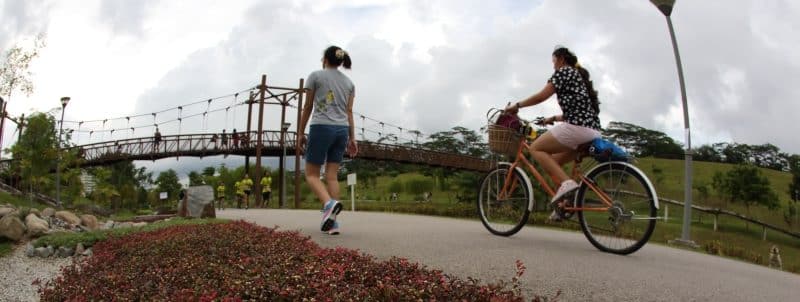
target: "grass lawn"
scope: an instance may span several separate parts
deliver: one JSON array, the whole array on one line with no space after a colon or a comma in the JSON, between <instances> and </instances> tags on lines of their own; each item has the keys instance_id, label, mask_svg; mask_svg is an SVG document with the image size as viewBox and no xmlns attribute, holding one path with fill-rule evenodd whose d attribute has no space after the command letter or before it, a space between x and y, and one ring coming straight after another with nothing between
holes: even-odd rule
<instances>
[{"instance_id":1,"label":"grass lawn","mask_svg":"<svg viewBox=\"0 0 800 302\"><path fill-rule=\"evenodd\" d=\"M3 257L11 253L13 247L13 243L5 240L6 239L0 239L0 257Z\"/></svg>"}]
</instances>

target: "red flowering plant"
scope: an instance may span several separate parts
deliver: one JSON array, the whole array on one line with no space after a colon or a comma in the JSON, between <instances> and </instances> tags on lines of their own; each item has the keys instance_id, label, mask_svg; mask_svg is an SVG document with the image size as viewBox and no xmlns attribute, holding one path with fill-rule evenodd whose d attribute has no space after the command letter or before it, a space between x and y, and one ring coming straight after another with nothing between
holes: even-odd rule
<instances>
[{"instance_id":1,"label":"red flowering plant","mask_svg":"<svg viewBox=\"0 0 800 302\"><path fill-rule=\"evenodd\" d=\"M181 226L111 238L94 244L92 257L75 260L73 264L63 268L59 277L38 286L42 301L290 301L304 300L325 301L455 301L522 301L519 287L509 289L508 282L484 285L473 279L463 280L400 258L378 261L374 257L344 248L322 248L308 238L293 231L279 231L245 222L238 221L229 223ZM518 262L518 274L511 283L516 283L524 267Z\"/></svg>"}]
</instances>

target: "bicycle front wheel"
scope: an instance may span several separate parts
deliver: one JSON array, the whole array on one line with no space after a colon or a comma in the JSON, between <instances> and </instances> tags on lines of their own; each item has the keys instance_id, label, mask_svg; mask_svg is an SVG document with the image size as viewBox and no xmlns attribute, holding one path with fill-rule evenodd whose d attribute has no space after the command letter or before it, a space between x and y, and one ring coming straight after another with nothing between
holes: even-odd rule
<instances>
[{"instance_id":1,"label":"bicycle front wheel","mask_svg":"<svg viewBox=\"0 0 800 302\"><path fill-rule=\"evenodd\" d=\"M626 163L612 162L598 166L587 174L587 178L593 183L596 189L611 199L611 207L601 201L600 194L590 188L587 183L583 183L577 192L576 199L577 206L585 209L577 212L583 232L589 241L597 248L602 251L618 254L630 254L640 249L649 239L654 229L657 218L657 209L655 205L655 193L648 184L644 175L637 169ZM607 207L607 210L599 211L590 210Z\"/></svg>"},{"instance_id":2,"label":"bicycle front wheel","mask_svg":"<svg viewBox=\"0 0 800 302\"><path fill-rule=\"evenodd\" d=\"M478 213L484 226L493 234L503 236L510 236L518 232L527 222L533 203L531 187L524 174L517 169L510 171L510 165L504 164L489 172L483 179L478 196Z\"/></svg>"}]
</instances>

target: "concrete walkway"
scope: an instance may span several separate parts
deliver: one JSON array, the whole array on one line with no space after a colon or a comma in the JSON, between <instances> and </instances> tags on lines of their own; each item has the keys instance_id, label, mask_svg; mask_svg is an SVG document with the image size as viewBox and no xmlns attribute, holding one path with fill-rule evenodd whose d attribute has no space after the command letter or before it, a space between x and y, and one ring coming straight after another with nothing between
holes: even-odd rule
<instances>
[{"instance_id":1,"label":"concrete walkway","mask_svg":"<svg viewBox=\"0 0 800 302\"><path fill-rule=\"evenodd\" d=\"M284 230L299 230L324 247L343 247L360 250L383 259L393 256L403 257L463 278L472 277L491 282L501 279L510 280L515 272L515 260L520 259L528 269L521 278L527 294L553 295L559 290L563 291L559 301L797 301L800 297L800 276L734 260L652 244L647 245L633 255L621 256L604 253L597 250L586 240L582 233L527 227L512 237L499 237L490 234L478 220L470 220L398 214L359 212L342 212L339 217L342 235L330 236L319 231L321 212L305 210L234 210L217 211L217 217L250 221L268 227L278 226Z\"/></svg>"}]
</instances>

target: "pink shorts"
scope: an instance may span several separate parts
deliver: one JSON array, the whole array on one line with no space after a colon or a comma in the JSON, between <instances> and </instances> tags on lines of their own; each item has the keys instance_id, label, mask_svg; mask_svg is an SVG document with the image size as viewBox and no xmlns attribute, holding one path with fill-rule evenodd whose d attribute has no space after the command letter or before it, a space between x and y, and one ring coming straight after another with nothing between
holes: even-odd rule
<instances>
[{"instance_id":1,"label":"pink shorts","mask_svg":"<svg viewBox=\"0 0 800 302\"><path fill-rule=\"evenodd\" d=\"M559 143L574 150L580 145L592 141L592 140L601 136L600 132L594 129L586 127L574 125L567 123L560 123L549 130L549 131Z\"/></svg>"}]
</instances>

